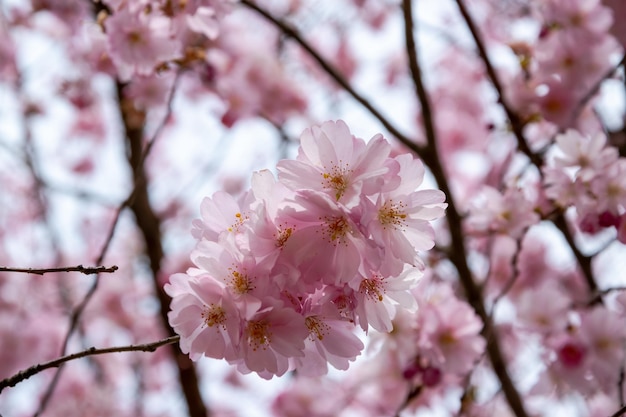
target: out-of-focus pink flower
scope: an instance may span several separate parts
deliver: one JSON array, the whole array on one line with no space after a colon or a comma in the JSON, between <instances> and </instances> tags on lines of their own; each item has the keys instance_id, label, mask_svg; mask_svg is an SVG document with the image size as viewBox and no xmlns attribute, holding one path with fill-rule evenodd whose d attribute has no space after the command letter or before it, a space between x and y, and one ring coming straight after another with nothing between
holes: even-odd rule
<instances>
[{"instance_id":1,"label":"out-of-focus pink flower","mask_svg":"<svg viewBox=\"0 0 626 417\"><path fill-rule=\"evenodd\" d=\"M127 80L133 75L152 75L158 65L181 56L181 44L170 32L170 21L166 16L145 13L143 9L135 10L129 6L116 11L112 16L108 17L104 23L108 37L109 54L115 64L122 79Z\"/></svg>"},{"instance_id":2,"label":"out-of-focus pink flower","mask_svg":"<svg viewBox=\"0 0 626 417\"><path fill-rule=\"evenodd\" d=\"M583 181L589 181L597 174L616 161L618 157L617 150L614 148L606 146L606 136L600 132L592 137L583 136L577 130L569 129L563 134L556 135L555 141L563 156L555 156L555 167L577 167L579 170L576 175Z\"/></svg>"},{"instance_id":3,"label":"out-of-focus pink flower","mask_svg":"<svg viewBox=\"0 0 626 417\"><path fill-rule=\"evenodd\" d=\"M449 372L460 374L468 372L483 353L485 346L485 341L480 334L483 325L481 321L468 304L458 299L449 290L434 294L428 299L418 300L418 330L419 334L418 341L420 355L430 360L433 365Z\"/></svg>"},{"instance_id":4,"label":"out-of-focus pink flower","mask_svg":"<svg viewBox=\"0 0 626 417\"><path fill-rule=\"evenodd\" d=\"M604 5L611 9L613 16L613 23L610 30L611 34L613 34L623 47L626 47L626 27L622 23L626 14L626 3L621 0L603 0Z\"/></svg>"},{"instance_id":5,"label":"out-of-focus pink flower","mask_svg":"<svg viewBox=\"0 0 626 417\"><path fill-rule=\"evenodd\" d=\"M514 238L520 237L525 229L535 224L539 221L539 216L534 210L533 203L526 197L521 189L513 188L508 188L503 195L496 189L489 187L484 187L470 210L470 215L469 222L471 230L475 232L493 232L507 234Z\"/></svg>"},{"instance_id":6,"label":"out-of-focus pink flower","mask_svg":"<svg viewBox=\"0 0 626 417\"><path fill-rule=\"evenodd\" d=\"M572 301L558 288L553 283L545 282L536 287L529 286L522 292L517 300L517 315L522 326L532 330L547 333L554 331L559 331L565 327L568 318L567 313Z\"/></svg>"},{"instance_id":7,"label":"out-of-focus pink flower","mask_svg":"<svg viewBox=\"0 0 626 417\"><path fill-rule=\"evenodd\" d=\"M582 32L588 36L592 35L601 36L605 35L611 25L612 21L611 13L609 9L603 5L601 0L572 0L565 2L557 0L547 0L541 4L544 18L549 25L556 25L564 30L577 30Z\"/></svg>"}]
</instances>

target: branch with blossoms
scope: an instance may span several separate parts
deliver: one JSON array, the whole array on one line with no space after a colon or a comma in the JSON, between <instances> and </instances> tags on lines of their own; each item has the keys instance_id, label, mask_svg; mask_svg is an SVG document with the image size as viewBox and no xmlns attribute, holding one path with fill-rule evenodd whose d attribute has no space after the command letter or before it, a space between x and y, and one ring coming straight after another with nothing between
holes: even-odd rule
<instances>
[{"instance_id":1,"label":"branch with blossoms","mask_svg":"<svg viewBox=\"0 0 626 417\"><path fill-rule=\"evenodd\" d=\"M48 268L21 268L0 266L0 272L14 272L39 275L43 275L47 273L64 272L78 272L86 275L90 275L102 273L113 273L117 271L118 267L114 265L110 267L102 266L90 267L86 267L82 265L78 265L76 266Z\"/></svg>"},{"instance_id":2,"label":"branch with blossoms","mask_svg":"<svg viewBox=\"0 0 626 417\"><path fill-rule=\"evenodd\" d=\"M114 353L119 352L130 352L134 351L153 352L160 347L167 345L173 344L179 341L179 336L172 336L158 341L136 345L131 345L103 348L99 348L91 347L85 350L71 354L40 364L35 365L16 374L0 381L0 393L6 388L15 386L21 382L45 370L53 368L58 368L67 362L90 356Z\"/></svg>"},{"instance_id":3,"label":"branch with blossoms","mask_svg":"<svg viewBox=\"0 0 626 417\"><path fill-rule=\"evenodd\" d=\"M454 197L448 185L448 180L440 161L440 155L438 154L436 133L429 98L423 83L416 45L414 39L412 0L403 0L402 6L404 14L406 49L409 56L409 65L417 96L421 105L421 109L425 128L429 152L431 157L426 160L439 186L447 196L448 208L446 214L446 218L451 236L453 249L450 254L450 259L458 270L459 276L469 302L484 323L483 333L487 341L487 351L508 402L516 416L521 417L527 416L521 397L508 373L506 363L500 348L498 339L495 335L491 318L485 307L479 286L475 283L471 272L467 263L462 222L456 207Z\"/></svg>"},{"instance_id":4,"label":"branch with blossoms","mask_svg":"<svg viewBox=\"0 0 626 417\"><path fill-rule=\"evenodd\" d=\"M517 143L520 151L526 155L532 163L539 171L542 174L543 161L540 155L532 151L524 134L524 122L517 114L507 100L504 93L504 89L495 69L489 57L483 40L478 28L465 4L464 0L456 0L457 5L477 47L480 56L485 66L487 73L492 84L498 95L498 100L505 112L510 123L512 131L517 139ZM597 285L591 267L591 259L583 254L578 248L574 240L566 220L562 213L556 213L553 223L562 233L578 262L591 292L597 290ZM582 99L580 104L590 98L589 94ZM593 93L594 89L589 92ZM612 70L609 74L613 74Z\"/></svg>"}]
</instances>

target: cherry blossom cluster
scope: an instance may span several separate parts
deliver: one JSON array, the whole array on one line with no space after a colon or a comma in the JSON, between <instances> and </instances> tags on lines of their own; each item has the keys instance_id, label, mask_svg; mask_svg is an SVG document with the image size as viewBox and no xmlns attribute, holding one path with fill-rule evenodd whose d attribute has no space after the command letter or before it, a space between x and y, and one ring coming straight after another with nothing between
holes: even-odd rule
<instances>
[{"instance_id":1,"label":"cherry blossom cluster","mask_svg":"<svg viewBox=\"0 0 626 417\"><path fill-rule=\"evenodd\" d=\"M326 373L328 363L343 371L360 353L364 346L353 330L358 324L365 332L370 328L383 332L391 332L396 306L410 310L416 304L410 290L416 283L424 266L417 252L433 248L433 230L429 222L444 215L444 194L438 190L417 190L423 181L424 166L409 154L390 157L391 146L379 133L367 142L352 135L343 121L329 122L303 131L296 160L282 160L277 164L278 180L268 170L253 174L250 191L238 199L220 191L201 203L201 218L194 223L193 234L198 241L191 258L196 267L172 276L164 290L172 297L170 323L181 337L181 349L195 360L203 355L214 358L224 358L245 373L253 371L266 378L295 369L309 375Z\"/></svg>"},{"instance_id":2,"label":"cherry blossom cluster","mask_svg":"<svg viewBox=\"0 0 626 417\"><path fill-rule=\"evenodd\" d=\"M371 416L394 415L400 409L411 389L419 389L419 394L405 409L413 411L421 407L446 403L446 396L458 388L481 360L485 347L485 341L480 334L483 323L468 304L456 296L450 284L424 277L413 291L418 305L417 315L407 310L399 310L393 321L394 332L375 334L369 349L374 352L366 362L357 363L339 384L329 378L297 378L287 391L276 397L272 407L273 415L283 417L298 415L317 416L340 415L345 411L345 398L349 396L364 409L359 415ZM314 401L322 392L325 401ZM316 388L311 390L313 384Z\"/></svg>"},{"instance_id":3,"label":"cherry blossom cluster","mask_svg":"<svg viewBox=\"0 0 626 417\"><path fill-rule=\"evenodd\" d=\"M571 129L556 137L556 152L551 165L544 168L545 176L546 196L554 201L557 206L564 208L572 206L576 208L581 230L590 234L594 234L605 228L618 228L618 238L622 243L626 243L626 159L619 156L617 149L607 144L606 134L599 132L592 136L584 135L575 130Z\"/></svg>"},{"instance_id":4,"label":"cherry blossom cluster","mask_svg":"<svg viewBox=\"0 0 626 417\"><path fill-rule=\"evenodd\" d=\"M517 79L509 86L510 98L518 114L528 121L543 120L550 122L562 129L574 126L581 102L603 75L611 66L612 55L619 52L620 46L617 40L608 33L613 24L612 10L599 0L577 0L565 2L558 0L549 0L540 2L533 2L534 10L540 20L541 27L537 34L536 43L532 45L525 42L514 42L510 46L519 59L521 70L517 75Z\"/></svg>"}]
</instances>

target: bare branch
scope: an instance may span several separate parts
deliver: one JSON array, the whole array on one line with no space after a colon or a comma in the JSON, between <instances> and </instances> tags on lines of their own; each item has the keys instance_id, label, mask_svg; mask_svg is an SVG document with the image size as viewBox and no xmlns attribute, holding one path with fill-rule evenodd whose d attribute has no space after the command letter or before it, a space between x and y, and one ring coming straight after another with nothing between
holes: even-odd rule
<instances>
[{"instance_id":1,"label":"bare branch","mask_svg":"<svg viewBox=\"0 0 626 417\"><path fill-rule=\"evenodd\" d=\"M0 266L0 272L14 272L30 274L43 275L47 273L62 272L78 272L87 275L102 273L113 273L117 271L118 267L114 265L110 267L101 266L91 267L85 267L81 264L76 266L48 268L20 268Z\"/></svg>"},{"instance_id":2,"label":"bare branch","mask_svg":"<svg viewBox=\"0 0 626 417\"><path fill-rule=\"evenodd\" d=\"M19 383L47 369L59 367L65 363L73 360L89 356L105 354L117 352L125 352L136 351L153 352L158 348L162 346L172 344L178 342L180 338L179 336L173 336L158 341L139 345L132 345L104 348L96 349L94 346L86 350L61 357L41 364L35 365L1 381L0 382L0 394L4 388L13 387Z\"/></svg>"},{"instance_id":3,"label":"bare branch","mask_svg":"<svg viewBox=\"0 0 626 417\"><path fill-rule=\"evenodd\" d=\"M414 29L412 11L412 4L411 0L403 0L402 4L405 24L405 37L406 49L408 56L409 66L412 78L421 107L421 110L428 146L432 148L436 148L436 130L434 124L430 101L422 79L421 70L417 54L416 44L414 38Z\"/></svg>"}]
</instances>

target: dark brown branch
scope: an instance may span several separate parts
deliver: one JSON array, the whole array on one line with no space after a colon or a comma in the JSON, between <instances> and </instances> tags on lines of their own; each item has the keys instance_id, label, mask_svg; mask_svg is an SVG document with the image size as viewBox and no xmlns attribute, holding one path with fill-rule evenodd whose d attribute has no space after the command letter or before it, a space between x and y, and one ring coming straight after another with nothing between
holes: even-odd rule
<instances>
[{"instance_id":1,"label":"dark brown branch","mask_svg":"<svg viewBox=\"0 0 626 417\"><path fill-rule=\"evenodd\" d=\"M611 417L619 417L625 414L626 414L626 405L625 405L620 408L620 409L610 416Z\"/></svg>"},{"instance_id":2,"label":"dark brown branch","mask_svg":"<svg viewBox=\"0 0 626 417\"><path fill-rule=\"evenodd\" d=\"M161 240L161 221L151 205L148 188L147 174L144 166L146 151L143 150L143 141L144 125L135 123L132 119L134 109L131 102L124 103L123 94L123 84L118 82L117 87L120 114L122 119L128 146L128 161L133 174L134 190L128 200L128 206L134 214L137 226L144 240L146 253L148 257L154 288L159 304L159 310L162 326L169 335L175 334L168 321L168 315L171 299L165 292L159 279L164 252ZM201 396L199 380L195 367L188 355L183 354L178 347L170 351L178 372L178 380L187 404L190 417L206 417L210 414ZM157 137L159 129L148 143L153 144ZM169 104L167 118L171 110L171 95Z\"/></svg>"},{"instance_id":3,"label":"dark brown branch","mask_svg":"<svg viewBox=\"0 0 626 417\"><path fill-rule=\"evenodd\" d=\"M109 267L102 266L92 267L84 267L82 264L77 266L49 268L17 268L0 266L0 272L14 272L30 274L43 275L47 273L62 272L78 272L87 275L102 273L115 273L118 269L116 265Z\"/></svg>"},{"instance_id":4,"label":"dark brown branch","mask_svg":"<svg viewBox=\"0 0 626 417\"><path fill-rule=\"evenodd\" d=\"M400 417L401 413L410 403L413 399L417 398L422 391L423 389L423 385L419 384L419 385L414 386L409 392L403 402L398 409L395 415L395 417Z\"/></svg>"},{"instance_id":5,"label":"dark brown branch","mask_svg":"<svg viewBox=\"0 0 626 417\"><path fill-rule=\"evenodd\" d=\"M179 336L173 336L158 341L139 345L133 345L113 347L97 349L94 346L86 350L61 357L41 364L35 365L1 381L0 382L0 394L6 387L13 387L19 383L45 370L58 367L67 362L89 356L105 354L117 352L125 352L136 351L153 352L159 347L175 343L179 341Z\"/></svg>"},{"instance_id":6,"label":"dark brown branch","mask_svg":"<svg viewBox=\"0 0 626 417\"><path fill-rule=\"evenodd\" d=\"M579 250L574 241L574 238L570 230L566 220L563 214L559 214L553 221L556 227L560 230L571 249L580 267L589 288L590 292L594 293L598 291L598 287L593 277L591 258L585 255Z\"/></svg>"},{"instance_id":7,"label":"dark brown branch","mask_svg":"<svg viewBox=\"0 0 626 417\"><path fill-rule=\"evenodd\" d=\"M348 81L301 36L296 29L289 24L273 16L267 11L249 0L240 0L241 4L253 10L261 15L273 24L284 34L292 39L306 51L331 78L358 102L364 107L394 136L402 143L414 152L421 156L422 152L422 148L401 132L381 113L364 97L353 88Z\"/></svg>"},{"instance_id":8,"label":"dark brown branch","mask_svg":"<svg viewBox=\"0 0 626 417\"><path fill-rule=\"evenodd\" d=\"M446 213L446 217L452 241L450 255L450 260L455 266L457 270L468 301L482 321L484 325L482 333L486 340L486 350L493 367L495 373L500 381L504 393L510 407L517 417L528 417L523 401L510 376L490 317L486 310L480 289L474 280L467 262L462 222L443 167L437 147L436 134L427 93L424 87L413 34L412 0L403 0L406 44L412 76L416 88L416 92L421 104L428 145L424 153L424 162L428 164L435 179L441 190L446 194L448 206Z\"/></svg>"},{"instance_id":9,"label":"dark brown branch","mask_svg":"<svg viewBox=\"0 0 626 417\"><path fill-rule=\"evenodd\" d=\"M403 11L405 26L405 41L411 75L420 104L425 133L429 147L434 148L437 146L436 131L434 124L430 101L422 79L421 70L417 54L417 50L414 38L414 29L412 11L412 2L409 0L403 0Z\"/></svg>"}]
</instances>

